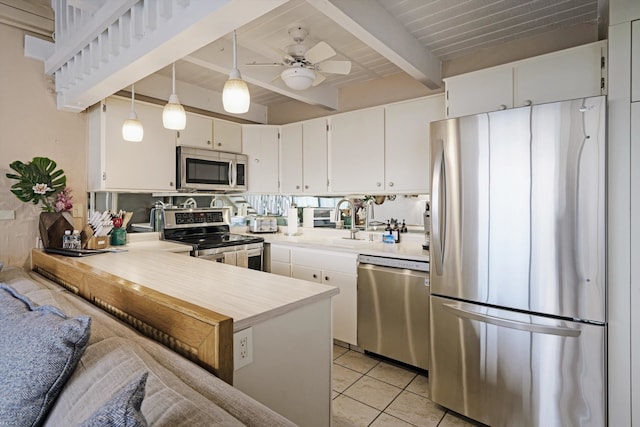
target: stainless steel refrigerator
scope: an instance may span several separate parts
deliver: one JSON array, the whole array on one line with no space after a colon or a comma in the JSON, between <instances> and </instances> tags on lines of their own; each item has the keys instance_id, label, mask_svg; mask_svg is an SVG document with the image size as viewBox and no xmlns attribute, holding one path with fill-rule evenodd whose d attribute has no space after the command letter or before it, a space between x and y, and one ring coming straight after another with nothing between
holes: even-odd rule
<instances>
[{"instance_id":1,"label":"stainless steel refrigerator","mask_svg":"<svg viewBox=\"0 0 640 427\"><path fill-rule=\"evenodd\" d=\"M604 426L606 422L606 324L605 135L606 98L594 97L443 120L431 124L432 215L431 220L431 362L429 378L433 402L492 426Z\"/></svg>"}]
</instances>

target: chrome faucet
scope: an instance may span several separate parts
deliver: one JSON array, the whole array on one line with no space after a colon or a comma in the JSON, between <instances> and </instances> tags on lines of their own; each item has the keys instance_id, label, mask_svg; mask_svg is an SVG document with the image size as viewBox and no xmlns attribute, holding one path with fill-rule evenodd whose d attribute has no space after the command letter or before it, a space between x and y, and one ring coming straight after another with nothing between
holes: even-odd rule
<instances>
[{"instance_id":1,"label":"chrome faucet","mask_svg":"<svg viewBox=\"0 0 640 427\"><path fill-rule=\"evenodd\" d=\"M356 217L355 206L352 200L344 198L337 202L336 207L336 221L340 221L340 206L343 202L347 202L350 208L351 212L351 222L350 235L350 239L356 240L356 234L359 230L355 227Z\"/></svg>"},{"instance_id":2,"label":"chrome faucet","mask_svg":"<svg viewBox=\"0 0 640 427\"><path fill-rule=\"evenodd\" d=\"M373 220L374 218L374 199L369 199L365 204L365 231L369 231L370 229L370 219Z\"/></svg>"}]
</instances>

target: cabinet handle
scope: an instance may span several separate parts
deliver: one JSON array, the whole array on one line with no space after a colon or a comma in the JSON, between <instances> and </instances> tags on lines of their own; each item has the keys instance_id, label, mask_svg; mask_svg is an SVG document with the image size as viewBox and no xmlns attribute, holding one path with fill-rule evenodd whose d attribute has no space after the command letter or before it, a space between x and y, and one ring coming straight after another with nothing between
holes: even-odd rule
<instances>
[{"instance_id":1,"label":"cabinet handle","mask_svg":"<svg viewBox=\"0 0 640 427\"><path fill-rule=\"evenodd\" d=\"M389 182L389 186L392 187L394 186L394 182Z\"/></svg>"},{"instance_id":2,"label":"cabinet handle","mask_svg":"<svg viewBox=\"0 0 640 427\"><path fill-rule=\"evenodd\" d=\"M207 145L211 145L211 141L209 140L207 140Z\"/></svg>"},{"instance_id":3,"label":"cabinet handle","mask_svg":"<svg viewBox=\"0 0 640 427\"><path fill-rule=\"evenodd\" d=\"M377 187L381 187L381 183L379 182L377 182L376 185Z\"/></svg>"},{"instance_id":4,"label":"cabinet handle","mask_svg":"<svg viewBox=\"0 0 640 427\"><path fill-rule=\"evenodd\" d=\"M499 110L506 110L507 108L508 107L504 104L502 104L499 106Z\"/></svg>"},{"instance_id":5,"label":"cabinet handle","mask_svg":"<svg viewBox=\"0 0 640 427\"><path fill-rule=\"evenodd\" d=\"M169 182L169 186L172 187L174 187L174 182Z\"/></svg>"},{"instance_id":6,"label":"cabinet handle","mask_svg":"<svg viewBox=\"0 0 640 427\"><path fill-rule=\"evenodd\" d=\"M317 274L313 274L312 276L314 279L317 278Z\"/></svg>"},{"instance_id":7,"label":"cabinet handle","mask_svg":"<svg viewBox=\"0 0 640 427\"><path fill-rule=\"evenodd\" d=\"M222 144L223 143L219 142L218 141L217 146L222 146Z\"/></svg>"},{"instance_id":8,"label":"cabinet handle","mask_svg":"<svg viewBox=\"0 0 640 427\"><path fill-rule=\"evenodd\" d=\"M300 189L300 186L298 185L296 185L296 189Z\"/></svg>"},{"instance_id":9,"label":"cabinet handle","mask_svg":"<svg viewBox=\"0 0 640 427\"><path fill-rule=\"evenodd\" d=\"M329 276L325 276L324 279L325 281L329 281Z\"/></svg>"},{"instance_id":10,"label":"cabinet handle","mask_svg":"<svg viewBox=\"0 0 640 427\"><path fill-rule=\"evenodd\" d=\"M257 157L255 160L255 163L259 163L260 161Z\"/></svg>"},{"instance_id":11,"label":"cabinet handle","mask_svg":"<svg viewBox=\"0 0 640 427\"><path fill-rule=\"evenodd\" d=\"M523 105L526 106L530 106L532 105L532 101L530 100L525 100Z\"/></svg>"}]
</instances>

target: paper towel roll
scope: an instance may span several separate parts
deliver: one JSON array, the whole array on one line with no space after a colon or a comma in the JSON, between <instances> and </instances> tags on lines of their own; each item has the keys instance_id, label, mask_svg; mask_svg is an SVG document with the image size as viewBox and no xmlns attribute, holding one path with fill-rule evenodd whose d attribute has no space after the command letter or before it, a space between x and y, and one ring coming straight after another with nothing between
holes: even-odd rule
<instances>
[{"instance_id":1,"label":"paper towel roll","mask_svg":"<svg viewBox=\"0 0 640 427\"><path fill-rule=\"evenodd\" d=\"M313 228L314 226L314 213L315 209L311 207L307 207L303 209L303 227Z\"/></svg>"},{"instance_id":2,"label":"paper towel roll","mask_svg":"<svg viewBox=\"0 0 640 427\"><path fill-rule=\"evenodd\" d=\"M288 227L287 232L288 230L288 234L293 234L297 233L298 223L298 213L297 208L289 208L288 213L288 221L287 223Z\"/></svg>"}]
</instances>

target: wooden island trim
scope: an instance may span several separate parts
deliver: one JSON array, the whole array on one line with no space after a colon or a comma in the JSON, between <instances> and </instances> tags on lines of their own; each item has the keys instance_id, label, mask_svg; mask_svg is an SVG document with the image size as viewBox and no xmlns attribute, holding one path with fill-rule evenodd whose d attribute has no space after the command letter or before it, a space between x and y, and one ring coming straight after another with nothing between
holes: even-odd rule
<instances>
[{"instance_id":1,"label":"wooden island trim","mask_svg":"<svg viewBox=\"0 0 640 427\"><path fill-rule=\"evenodd\" d=\"M146 335L199 364L232 386L234 373L233 356L233 319L229 317L156 291L101 270L95 269L72 258L59 255L48 254L39 249L33 249L31 263L32 269L122 320Z\"/></svg>"}]
</instances>

